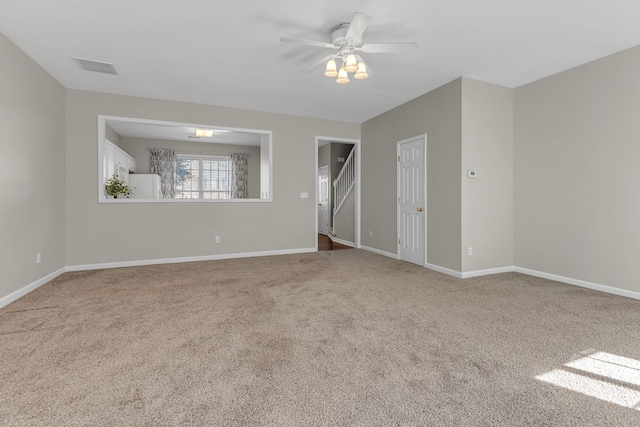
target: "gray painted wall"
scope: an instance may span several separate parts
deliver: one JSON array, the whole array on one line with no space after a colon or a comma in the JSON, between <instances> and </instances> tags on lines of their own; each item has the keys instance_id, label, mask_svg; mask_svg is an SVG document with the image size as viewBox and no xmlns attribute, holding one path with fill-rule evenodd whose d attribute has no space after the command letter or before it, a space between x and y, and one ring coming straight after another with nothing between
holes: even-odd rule
<instances>
[{"instance_id":1,"label":"gray painted wall","mask_svg":"<svg viewBox=\"0 0 640 427\"><path fill-rule=\"evenodd\" d=\"M396 143L400 140L427 133L427 263L461 272L513 266L513 94L511 89L469 79L462 78L441 87L363 124L363 206L362 235L363 245L397 254L396 238ZM474 179L467 178L468 169L477 169L478 177ZM466 250L470 246L474 248L474 256L468 256Z\"/></svg>"},{"instance_id":2,"label":"gray painted wall","mask_svg":"<svg viewBox=\"0 0 640 427\"><path fill-rule=\"evenodd\" d=\"M0 207L0 269L3 275L0 285L0 298L5 296L65 266L64 240L65 232L65 89L4 36L0 34L0 147L3 163L0 173L1 202ZM36 255L39 251L42 255L42 263L36 265Z\"/></svg>"},{"instance_id":3,"label":"gray painted wall","mask_svg":"<svg viewBox=\"0 0 640 427\"><path fill-rule=\"evenodd\" d=\"M315 198L300 199L300 192L315 194L315 136L328 135L338 138L360 138L360 125L356 124L226 108L72 90L67 90L67 163L74 165L73 172L67 176L67 230L66 249L68 266L98 263L281 250L309 249L315 247ZM97 203L97 129L96 118L98 114L194 123L205 125L256 129L273 131L273 202L203 203L158 202L140 203ZM214 244L215 235L221 236L221 244ZM176 219L182 219L180 227L175 227Z\"/></svg>"},{"instance_id":4,"label":"gray painted wall","mask_svg":"<svg viewBox=\"0 0 640 427\"><path fill-rule=\"evenodd\" d=\"M150 153L147 148L159 148L176 149L177 154L187 154L217 156L227 156L232 153L248 153L248 198L260 198L260 147L224 144L219 144L191 141L177 141L134 138L122 138L121 148L130 155L136 159L136 173L141 174L146 174L150 173Z\"/></svg>"},{"instance_id":5,"label":"gray painted wall","mask_svg":"<svg viewBox=\"0 0 640 427\"><path fill-rule=\"evenodd\" d=\"M631 49L515 89L514 206L515 264L521 267L639 292L640 282L637 267L640 256L640 176L637 169L640 156L640 47Z\"/></svg>"},{"instance_id":6,"label":"gray painted wall","mask_svg":"<svg viewBox=\"0 0 640 427\"><path fill-rule=\"evenodd\" d=\"M463 272L483 270L493 268L513 266L513 90L480 81L462 78L462 240L461 255ZM471 169L476 170L477 177L469 179L466 172ZM473 247L473 256L468 256L468 247Z\"/></svg>"},{"instance_id":7,"label":"gray painted wall","mask_svg":"<svg viewBox=\"0 0 640 427\"><path fill-rule=\"evenodd\" d=\"M397 141L427 133L427 263L459 271L461 267L460 245L461 241L461 132L462 79L457 79L445 85L362 124L362 245L397 254L396 218L397 201ZM373 232L373 237L369 237L369 231Z\"/></svg>"}]
</instances>

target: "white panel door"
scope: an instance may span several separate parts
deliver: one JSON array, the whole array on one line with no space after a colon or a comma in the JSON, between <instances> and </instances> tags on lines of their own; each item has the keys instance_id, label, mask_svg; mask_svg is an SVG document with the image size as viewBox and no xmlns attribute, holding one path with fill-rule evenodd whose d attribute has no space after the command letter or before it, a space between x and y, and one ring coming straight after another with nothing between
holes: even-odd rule
<instances>
[{"instance_id":1,"label":"white panel door","mask_svg":"<svg viewBox=\"0 0 640 427\"><path fill-rule=\"evenodd\" d=\"M407 140L398 142L398 255L401 260L425 266L426 261L426 181L425 177L426 161L426 146L425 135Z\"/></svg>"},{"instance_id":2,"label":"white panel door","mask_svg":"<svg viewBox=\"0 0 640 427\"><path fill-rule=\"evenodd\" d=\"M318 233L321 234L328 235L329 231L329 199L330 195L329 190L329 183L328 166L325 166L318 168L318 192L317 190L318 198Z\"/></svg>"}]
</instances>

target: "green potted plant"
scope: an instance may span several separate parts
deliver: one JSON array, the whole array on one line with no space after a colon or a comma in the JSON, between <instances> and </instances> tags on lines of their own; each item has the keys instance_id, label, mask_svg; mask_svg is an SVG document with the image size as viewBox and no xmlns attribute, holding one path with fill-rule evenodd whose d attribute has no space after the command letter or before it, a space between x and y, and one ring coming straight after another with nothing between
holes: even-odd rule
<instances>
[{"instance_id":1,"label":"green potted plant","mask_svg":"<svg viewBox=\"0 0 640 427\"><path fill-rule=\"evenodd\" d=\"M122 180L118 179L118 174L114 174L111 178L107 179L105 183L105 189L108 195L117 198L119 194L125 195L123 197L130 198L132 188L131 188Z\"/></svg>"}]
</instances>

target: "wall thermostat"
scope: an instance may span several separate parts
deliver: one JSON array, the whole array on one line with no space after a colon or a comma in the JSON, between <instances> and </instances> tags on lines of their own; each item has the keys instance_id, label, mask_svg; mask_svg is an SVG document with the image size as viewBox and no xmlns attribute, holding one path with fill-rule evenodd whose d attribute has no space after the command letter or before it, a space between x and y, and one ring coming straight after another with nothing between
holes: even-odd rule
<instances>
[{"instance_id":1,"label":"wall thermostat","mask_svg":"<svg viewBox=\"0 0 640 427\"><path fill-rule=\"evenodd\" d=\"M478 175L477 174L476 170L468 170L467 173L468 177L470 178L474 178Z\"/></svg>"}]
</instances>

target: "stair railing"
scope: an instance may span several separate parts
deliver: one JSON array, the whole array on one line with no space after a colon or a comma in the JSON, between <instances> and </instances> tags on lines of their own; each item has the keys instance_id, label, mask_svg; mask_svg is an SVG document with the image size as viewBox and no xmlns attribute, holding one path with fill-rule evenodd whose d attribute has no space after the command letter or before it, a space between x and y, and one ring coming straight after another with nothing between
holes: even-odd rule
<instances>
[{"instance_id":1,"label":"stair railing","mask_svg":"<svg viewBox=\"0 0 640 427\"><path fill-rule=\"evenodd\" d=\"M333 207L334 225L335 223L335 217L355 183L355 164L354 159L355 145L351 151L344 164L343 167L338 176L333 183L334 192L333 190L334 200Z\"/></svg>"}]
</instances>

